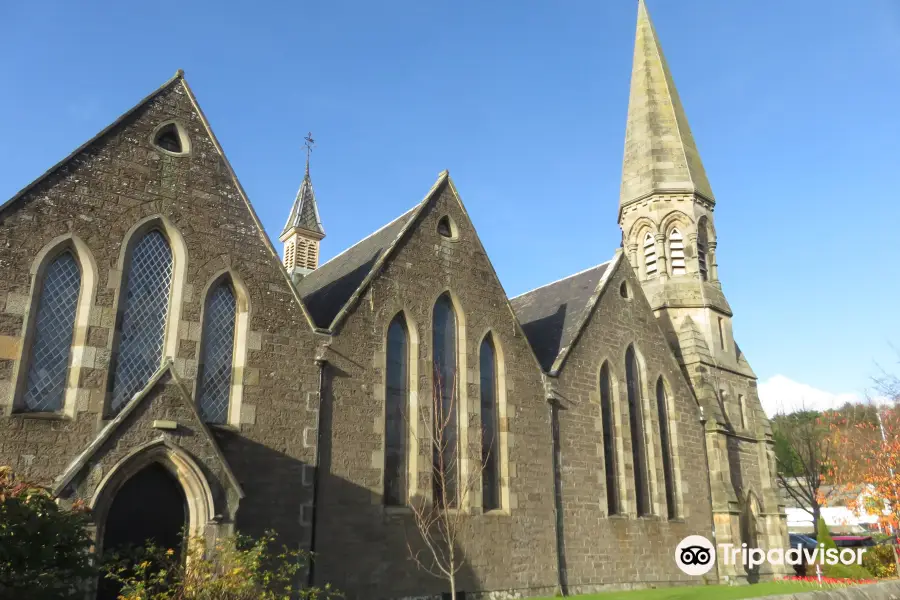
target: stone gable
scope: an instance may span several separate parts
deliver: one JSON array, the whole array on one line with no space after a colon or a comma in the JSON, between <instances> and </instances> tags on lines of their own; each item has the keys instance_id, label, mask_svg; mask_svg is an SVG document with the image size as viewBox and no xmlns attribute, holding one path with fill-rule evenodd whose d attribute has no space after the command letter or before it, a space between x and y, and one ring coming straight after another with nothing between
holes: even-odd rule
<instances>
[{"instance_id":1,"label":"stone gable","mask_svg":"<svg viewBox=\"0 0 900 600\"><path fill-rule=\"evenodd\" d=\"M417 397L420 404L431 401L431 324L434 302L448 289L462 312L465 332L464 356L467 418L460 418L468 427L468 451L471 457L480 452L478 353L482 338L490 331L502 353L505 370L506 418L502 423L508 452L508 493L498 514L480 514L476 505L462 548L467 564L460 578L459 589L518 589L527 594L551 593L556 583L553 502L549 417L538 364L512 313L505 294L465 212L449 182L439 188L356 305L352 307L334 337L328 356L333 368L329 388L330 414L322 419L322 433L331 439L319 495L320 506L321 556L316 573L317 581L331 581L350 593L390 586L397 596L439 592L443 585L418 569L408 557L407 540L416 541L409 514L382 505L384 424L384 370L386 329L396 313L404 311L416 336ZM419 493L429 494L430 446L423 440L418 449L417 469ZM438 220L447 214L455 224L456 240L438 235Z\"/></svg>"}]
</instances>

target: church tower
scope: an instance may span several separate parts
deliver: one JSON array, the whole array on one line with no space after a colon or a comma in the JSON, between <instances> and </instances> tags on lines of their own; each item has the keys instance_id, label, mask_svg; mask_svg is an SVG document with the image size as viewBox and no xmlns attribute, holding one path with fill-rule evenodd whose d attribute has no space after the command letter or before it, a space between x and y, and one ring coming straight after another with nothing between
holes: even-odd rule
<instances>
[{"instance_id":1,"label":"church tower","mask_svg":"<svg viewBox=\"0 0 900 600\"><path fill-rule=\"evenodd\" d=\"M280 236L280 240L283 244L283 264L295 283L318 267L320 241L326 236L320 219L310 175L310 156L314 143L311 133L304 139L307 154L305 175L297 194L285 226Z\"/></svg>"},{"instance_id":2,"label":"church tower","mask_svg":"<svg viewBox=\"0 0 900 600\"><path fill-rule=\"evenodd\" d=\"M732 311L722 290L716 257L717 240L714 217L715 199L680 100L644 1L639 0L636 37L627 122L618 218L625 252L703 410L707 429L707 443L717 543L755 544L761 547L786 547L783 514L776 491L773 443L770 426L758 398L756 377L732 335ZM720 576L744 578L748 573L720 565Z\"/></svg>"}]
</instances>

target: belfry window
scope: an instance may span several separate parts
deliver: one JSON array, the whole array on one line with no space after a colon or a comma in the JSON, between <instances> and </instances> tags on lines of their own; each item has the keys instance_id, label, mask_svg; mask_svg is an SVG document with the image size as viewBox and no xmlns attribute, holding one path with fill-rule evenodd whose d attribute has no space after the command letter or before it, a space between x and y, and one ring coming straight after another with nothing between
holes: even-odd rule
<instances>
[{"instance_id":1,"label":"belfry window","mask_svg":"<svg viewBox=\"0 0 900 600\"><path fill-rule=\"evenodd\" d=\"M81 284L81 274L77 261L69 250L58 255L45 270L41 281L37 281L39 297L27 362L27 379L22 402L24 410L35 412L51 412L61 410L63 406L74 330L76 310Z\"/></svg>"},{"instance_id":2,"label":"belfry window","mask_svg":"<svg viewBox=\"0 0 900 600\"><path fill-rule=\"evenodd\" d=\"M407 498L407 416L409 401L409 348L407 326L402 313L394 317L388 329L387 340L386 370L384 466L384 504L389 505L405 505Z\"/></svg>"},{"instance_id":3,"label":"belfry window","mask_svg":"<svg viewBox=\"0 0 900 600\"><path fill-rule=\"evenodd\" d=\"M649 231L644 238L643 246L646 275L649 276L657 274L657 254L654 236Z\"/></svg>"},{"instance_id":4,"label":"belfry window","mask_svg":"<svg viewBox=\"0 0 900 600\"><path fill-rule=\"evenodd\" d=\"M705 281L708 277L707 266L707 231L705 221L701 221L698 231L697 244L698 262L698 266L701 279Z\"/></svg>"},{"instance_id":5,"label":"belfry window","mask_svg":"<svg viewBox=\"0 0 900 600\"><path fill-rule=\"evenodd\" d=\"M114 362L112 385L111 410L116 412L143 387L161 366L174 265L172 252L167 240L159 230L150 230L137 242L130 253L125 279L121 292L121 319L118 329L118 344L113 358Z\"/></svg>"},{"instance_id":6,"label":"belfry window","mask_svg":"<svg viewBox=\"0 0 900 600\"><path fill-rule=\"evenodd\" d=\"M209 292L204 312L202 335L203 339L200 364L198 370L198 406L201 416L207 423L227 423L229 404L231 395L236 315L236 301L234 292L228 279L223 279Z\"/></svg>"},{"instance_id":7,"label":"belfry window","mask_svg":"<svg viewBox=\"0 0 900 600\"><path fill-rule=\"evenodd\" d=\"M672 275L682 275L686 273L684 245L684 241L681 232L677 229L673 229L669 235L669 245Z\"/></svg>"},{"instance_id":8,"label":"belfry window","mask_svg":"<svg viewBox=\"0 0 900 600\"><path fill-rule=\"evenodd\" d=\"M480 357L481 424L482 434L482 507L484 511L494 510L500 508L499 464L499 433L497 425L497 371L496 354L492 338L489 334L481 344Z\"/></svg>"},{"instance_id":9,"label":"belfry window","mask_svg":"<svg viewBox=\"0 0 900 600\"><path fill-rule=\"evenodd\" d=\"M443 294L436 303L433 312L433 358L434 394L433 407L433 487L434 501L437 505L453 507L457 504L459 465L457 447L457 414L458 392L456 348L457 342L456 316L449 294Z\"/></svg>"}]
</instances>

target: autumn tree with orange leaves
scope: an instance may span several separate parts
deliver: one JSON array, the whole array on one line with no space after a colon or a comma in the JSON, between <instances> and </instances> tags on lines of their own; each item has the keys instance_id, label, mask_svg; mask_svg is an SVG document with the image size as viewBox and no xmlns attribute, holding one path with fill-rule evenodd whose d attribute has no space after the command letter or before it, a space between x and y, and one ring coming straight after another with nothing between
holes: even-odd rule
<instances>
[{"instance_id":1,"label":"autumn tree with orange leaves","mask_svg":"<svg viewBox=\"0 0 900 600\"><path fill-rule=\"evenodd\" d=\"M877 422L864 421L855 423L841 430L834 430L841 447L841 460L829 466L827 476L833 483L857 487L861 485L866 487L861 496L851 502L851 509L877 515L881 524L896 529L900 523L900 407L895 405L879 409Z\"/></svg>"}]
</instances>

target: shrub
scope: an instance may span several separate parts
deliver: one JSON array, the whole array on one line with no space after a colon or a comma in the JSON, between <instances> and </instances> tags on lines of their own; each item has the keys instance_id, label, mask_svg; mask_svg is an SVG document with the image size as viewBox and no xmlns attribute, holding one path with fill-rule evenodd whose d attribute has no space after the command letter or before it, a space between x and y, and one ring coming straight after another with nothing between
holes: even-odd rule
<instances>
[{"instance_id":1,"label":"shrub","mask_svg":"<svg viewBox=\"0 0 900 600\"><path fill-rule=\"evenodd\" d=\"M310 558L309 552L284 548L273 552L275 538L274 533L268 532L257 540L243 536L229 537L219 542L214 549L208 549L203 538L195 538L188 543L187 556L183 558L173 549L163 549L151 544L123 556L113 556L104 566L105 576L122 585L121 597L125 600L290 600L296 598L303 600L328 600L342 597L328 585L323 588L302 588L297 582Z\"/></svg>"},{"instance_id":2,"label":"shrub","mask_svg":"<svg viewBox=\"0 0 900 600\"><path fill-rule=\"evenodd\" d=\"M876 577L881 578L892 578L896 576L896 565L894 557L894 547L888 544L883 544L867 548L863 556L863 566Z\"/></svg>"},{"instance_id":3,"label":"shrub","mask_svg":"<svg viewBox=\"0 0 900 600\"><path fill-rule=\"evenodd\" d=\"M822 566L823 575L830 578L838 579L869 580L873 578L872 574L865 568L860 565L844 565L839 563L834 565L824 564ZM825 523L824 518L820 517L818 523L817 541L824 546L825 550L837 547L831 536ZM811 566L807 568L807 573L811 575L815 573L815 568Z\"/></svg>"},{"instance_id":4,"label":"shrub","mask_svg":"<svg viewBox=\"0 0 900 600\"><path fill-rule=\"evenodd\" d=\"M47 489L25 481L17 480L10 467L0 467L0 596L33 600L83 597L84 592L78 589L78 584L94 573L89 552L91 541L84 527L90 520L82 505L77 505L71 510L60 509Z\"/></svg>"}]
</instances>

